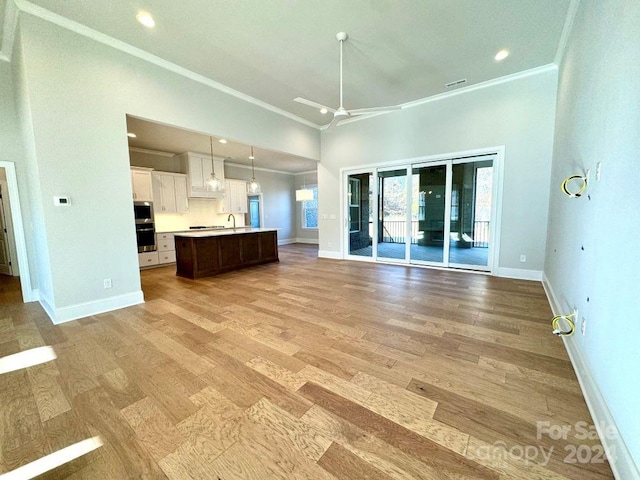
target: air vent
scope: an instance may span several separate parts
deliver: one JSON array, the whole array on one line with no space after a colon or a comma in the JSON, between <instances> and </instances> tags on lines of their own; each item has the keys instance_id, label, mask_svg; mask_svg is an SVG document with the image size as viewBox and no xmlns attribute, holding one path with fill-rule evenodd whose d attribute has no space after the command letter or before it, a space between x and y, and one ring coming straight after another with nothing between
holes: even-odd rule
<instances>
[{"instance_id":1,"label":"air vent","mask_svg":"<svg viewBox=\"0 0 640 480\"><path fill-rule=\"evenodd\" d=\"M461 79L456 81L455 81L445 84L445 87L450 88L458 86L466 83L467 81L467 79Z\"/></svg>"}]
</instances>

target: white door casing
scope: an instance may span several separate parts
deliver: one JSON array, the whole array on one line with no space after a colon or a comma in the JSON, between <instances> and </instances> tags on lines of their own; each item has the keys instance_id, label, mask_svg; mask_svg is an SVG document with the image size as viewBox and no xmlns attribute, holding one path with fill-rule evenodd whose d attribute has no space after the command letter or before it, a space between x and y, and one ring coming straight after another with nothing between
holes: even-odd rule
<instances>
[{"instance_id":1,"label":"white door casing","mask_svg":"<svg viewBox=\"0 0 640 480\"><path fill-rule=\"evenodd\" d=\"M1 180L0 185L0 274L8 275L12 275L13 271L12 266L12 258L10 244L10 239L13 234L11 226L11 220L8 201L8 194L7 183Z\"/></svg>"}]
</instances>

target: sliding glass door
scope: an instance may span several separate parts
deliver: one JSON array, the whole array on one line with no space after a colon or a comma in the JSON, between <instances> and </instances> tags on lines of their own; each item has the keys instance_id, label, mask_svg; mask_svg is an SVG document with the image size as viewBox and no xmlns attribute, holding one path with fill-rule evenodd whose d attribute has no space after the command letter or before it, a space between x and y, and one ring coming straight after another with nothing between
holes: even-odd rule
<instances>
[{"instance_id":1,"label":"sliding glass door","mask_svg":"<svg viewBox=\"0 0 640 480\"><path fill-rule=\"evenodd\" d=\"M409 182L407 166L400 169L378 170L378 214L377 243L377 259L398 262L407 260L407 247L410 241L407 226Z\"/></svg>"},{"instance_id":2,"label":"sliding glass door","mask_svg":"<svg viewBox=\"0 0 640 480\"><path fill-rule=\"evenodd\" d=\"M462 158L376 169L360 173L345 174L346 206L347 258L366 258L382 262L405 263L489 271L491 263L495 187L494 176L494 154Z\"/></svg>"},{"instance_id":3,"label":"sliding glass door","mask_svg":"<svg viewBox=\"0 0 640 480\"><path fill-rule=\"evenodd\" d=\"M348 232L348 256L365 257L373 258L373 229L374 225L373 208L373 174L369 172L349 174L347 178L346 190L347 196L346 201L347 205L346 220L346 228Z\"/></svg>"},{"instance_id":4,"label":"sliding glass door","mask_svg":"<svg viewBox=\"0 0 640 480\"><path fill-rule=\"evenodd\" d=\"M446 219L446 213L449 207L449 195L447 190L449 171L446 164L424 164L412 166L412 178L411 237L410 259L411 263L443 266L447 257L446 247L447 249L448 225Z\"/></svg>"},{"instance_id":5,"label":"sliding glass door","mask_svg":"<svg viewBox=\"0 0 640 480\"><path fill-rule=\"evenodd\" d=\"M448 264L452 267L489 270L489 255L493 192L493 159L479 159L475 161L464 159L452 164L452 183L450 223L450 244Z\"/></svg>"}]
</instances>

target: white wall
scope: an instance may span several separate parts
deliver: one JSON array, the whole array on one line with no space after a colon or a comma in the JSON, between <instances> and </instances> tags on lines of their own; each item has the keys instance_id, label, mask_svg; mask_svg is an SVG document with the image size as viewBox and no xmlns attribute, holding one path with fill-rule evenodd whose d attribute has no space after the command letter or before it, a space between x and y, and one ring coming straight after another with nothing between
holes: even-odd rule
<instances>
[{"instance_id":1,"label":"white wall","mask_svg":"<svg viewBox=\"0 0 640 480\"><path fill-rule=\"evenodd\" d=\"M302 228L303 223L302 212L302 202L295 202L295 214L296 238L306 243L318 243L318 229L308 229ZM317 171L314 172L295 176L295 191L301 188L305 185L317 185L318 179Z\"/></svg>"},{"instance_id":2,"label":"white wall","mask_svg":"<svg viewBox=\"0 0 640 480\"><path fill-rule=\"evenodd\" d=\"M640 367L640 301L638 281L640 258L638 243L640 236L640 89L637 84L640 74L640 3L621 0L603 0L599 2L582 2L560 68L554 152L551 180L547 255L544 270L561 310L568 311L577 306L580 316L587 319L586 335L576 334L569 341L569 348L575 348L598 387L636 464L640 467L640 417L638 410ZM588 194L578 199L570 199L562 194L559 187L563 178L587 168L592 170ZM595 162L602 162L602 176L599 182L594 181Z\"/></svg>"},{"instance_id":3,"label":"white wall","mask_svg":"<svg viewBox=\"0 0 640 480\"><path fill-rule=\"evenodd\" d=\"M38 272L45 275L40 283L54 311L62 310L68 319L72 313L88 312L96 302L113 307L122 299L121 305L141 291L136 254L126 129L126 113L200 132L212 132L249 144L315 159L319 158L318 132L314 129L143 61L27 14L21 13L19 39L22 49L17 57L22 75L18 81L23 135L28 139L26 162L33 170L27 173L30 194L40 211L36 215L40 228L32 233L38 243ZM65 208L53 207L53 195L69 194L73 205ZM103 278L112 278L113 289L107 290L103 288Z\"/></svg>"},{"instance_id":4,"label":"white wall","mask_svg":"<svg viewBox=\"0 0 640 480\"><path fill-rule=\"evenodd\" d=\"M264 217L264 227L273 228L278 228L278 241L295 239L295 223L294 214L295 210L294 199L294 179L293 175L280 173L256 170L255 175L261 186L262 196L262 205ZM234 178L248 181L251 177L251 169L234 166L225 165L225 178Z\"/></svg>"},{"instance_id":5,"label":"white wall","mask_svg":"<svg viewBox=\"0 0 640 480\"><path fill-rule=\"evenodd\" d=\"M499 263L500 267L542 271L544 261L548 207L548 188L552 148L557 76L555 69L548 69L542 73L434 101L418 106L364 120L343 125L322 134L322 161L319 165L320 214L336 214L336 220L320 220L320 251L339 252L340 241L339 216L339 172L341 167L355 166L504 145L506 149L505 160L501 247ZM519 263L520 254L527 254L527 263Z\"/></svg>"},{"instance_id":6,"label":"white wall","mask_svg":"<svg viewBox=\"0 0 640 480\"><path fill-rule=\"evenodd\" d=\"M13 82L10 65L0 61L0 85L6 85L9 87L4 89L0 88L0 161L12 161L14 162L22 156L19 138L19 132L18 121L15 109L14 100L14 93L12 87ZM9 239L9 252L12 262L12 272L14 276L18 274L17 253L13 234ZM7 181L6 173L4 168L0 168L0 182ZM3 200L8 207L10 200L8 196ZM10 217L6 221L11 229L12 222Z\"/></svg>"}]
</instances>

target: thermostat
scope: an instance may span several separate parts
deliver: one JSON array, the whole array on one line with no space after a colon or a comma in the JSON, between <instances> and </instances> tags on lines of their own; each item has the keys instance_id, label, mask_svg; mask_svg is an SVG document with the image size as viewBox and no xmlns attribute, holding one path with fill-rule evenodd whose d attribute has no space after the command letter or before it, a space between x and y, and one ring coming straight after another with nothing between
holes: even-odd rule
<instances>
[{"instance_id":1,"label":"thermostat","mask_svg":"<svg viewBox=\"0 0 640 480\"><path fill-rule=\"evenodd\" d=\"M70 197L66 196L54 196L54 205L57 206L69 206L70 204Z\"/></svg>"}]
</instances>

